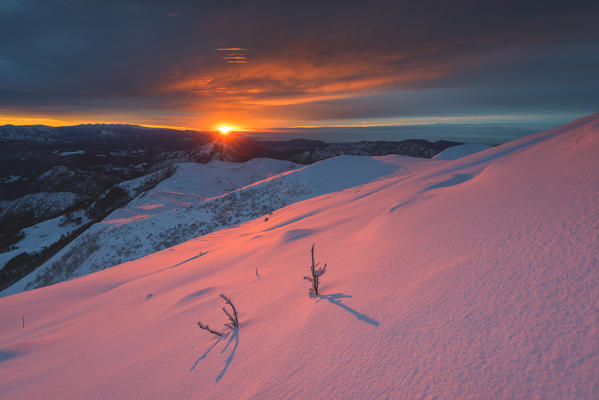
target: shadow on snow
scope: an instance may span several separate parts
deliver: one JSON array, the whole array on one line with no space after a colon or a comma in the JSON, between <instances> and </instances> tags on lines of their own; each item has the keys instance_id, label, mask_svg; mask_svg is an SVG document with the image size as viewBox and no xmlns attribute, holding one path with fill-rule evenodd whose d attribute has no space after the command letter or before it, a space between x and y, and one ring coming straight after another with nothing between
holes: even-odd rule
<instances>
[{"instance_id":1,"label":"shadow on snow","mask_svg":"<svg viewBox=\"0 0 599 400\"><path fill-rule=\"evenodd\" d=\"M207 349L205 353L200 356L194 363L190 370L193 371L197 366L200 361L206 358L211 351L217 346L220 341L227 341L224 347L219 353L224 354L230 346L232 342L235 342L228 356L225 360L225 365L217 377L215 381L219 382L225 374L233 359L236 351L239 344L239 329L235 329L232 331L228 332L222 336L221 336Z\"/></svg>"},{"instance_id":2,"label":"shadow on snow","mask_svg":"<svg viewBox=\"0 0 599 400\"><path fill-rule=\"evenodd\" d=\"M374 326L378 326L381 324L377 321L358 311L348 306L342 302L342 299L347 298L351 298L352 296L341 293L335 293L337 294L323 295L318 295L317 303L322 300L326 300L333 304L338 306L350 313L353 314L356 318Z\"/></svg>"},{"instance_id":3,"label":"shadow on snow","mask_svg":"<svg viewBox=\"0 0 599 400\"><path fill-rule=\"evenodd\" d=\"M170 267L170 268L174 268L188 262L198 258L208 253L207 250L206 252L202 252L199 254L188 259L178 263Z\"/></svg>"}]
</instances>

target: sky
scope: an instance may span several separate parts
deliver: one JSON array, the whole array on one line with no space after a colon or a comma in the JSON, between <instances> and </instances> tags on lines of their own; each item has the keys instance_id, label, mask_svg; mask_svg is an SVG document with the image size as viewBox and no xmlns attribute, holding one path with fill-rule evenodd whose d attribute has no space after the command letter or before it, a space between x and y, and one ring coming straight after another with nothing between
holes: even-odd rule
<instances>
[{"instance_id":1,"label":"sky","mask_svg":"<svg viewBox=\"0 0 599 400\"><path fill-rule=\"evenodd\" d=\"M599 1L477 1L471 0L367 1L304 1L0 0L0 123L62 125L95 122L123 123L209 130L225 124L268 137L297 136L351 138L396 138L407 132L420 132L422 137L439 131L439 127L451 127L443 137L458 138L449 130L461 127L487 143L554 126L599 110Z\"/></svg>"}]
</instances>

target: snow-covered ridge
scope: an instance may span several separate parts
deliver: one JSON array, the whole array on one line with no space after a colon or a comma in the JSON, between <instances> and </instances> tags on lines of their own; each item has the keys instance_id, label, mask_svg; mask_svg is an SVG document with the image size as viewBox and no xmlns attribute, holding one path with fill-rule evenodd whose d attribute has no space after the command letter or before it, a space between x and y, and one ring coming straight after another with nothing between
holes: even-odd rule
<instances>
[{"instance_id":1,"label":"snow-covered ridge","mask_svg":"<svg viewBox=\"0 0 599 400\"><path fill-rule=\"evenodd\" d=\"M37 218L58 213L77 203L83 197L76 194L68 192L54 192L50 193L40 192L41 193L29 194L14 200L10 200L0 201L0 217L7 213L18 213L26 211L33 213Z\"/></svg>"},{"instance_id":2,"label":"snow-covered ridge","mask_svg":"<svg viewBox=\"0 0 599 400\"><path fill-rule=\"evenodd\" d=\"M561 127L451 161L421 160L357 187L301 201L278 210L265 221L262 217L199 237L145 257L74 280L0 299L0 396L4 398L194 398L233 399L297 398L494 398L594 399L599 397L599 224L599 158L599 113ZM219 339L196 326L198 320L220 329L225 320L220 292L231 298L239 311L240 328ZM316 260L328 265L318 297L308 297L307 275L311 245L316 242ZM381 161L399 166L407 160L388 157ZM345 158L348 164L363 158Z\"/></svg>"},{"instance_id":3,"label":"snow-covered ridge","mask_svg":"<svg viewBox=\"0 0 599 400\"><path fill-rule=\"evenodd\" d=\"M60 240L62 236L67 236L74 231L89 221L82 209L69 215L69 217L64 215L46 220L23 229L22 232L24 237L11 247L9 251L0 253L0 270L12 258L21 253L36 253L42 251L44 247L48 247Z\"/></svg>"},{"instance_id":4,"label":"snow-covered ridge","mask_svg":"<svg viewBox=\"0 0 599 400\"><path fill-rule=\"evenodd\" d=\"M35 271L3 292L4 295L58 282L87 274L167 248L200 235L268 214L280 208L305 199L353 187L392 173L412 163L422 161L400 156L386 156L377 158L349 156L342 156L297 169L298 165L289 162L266 159L256 159L243 164L214 161L207 164L181 164L173 176L163 181L150 191L135 199L126 206L113 212L100 223L94 225ZM257 179L272 175L274 171L288 171L253 183Z\"/></svg>"},{"instance_id":5,"label":"snow-covered ridge","mask_svg":"<svg viewBox=\"0 0 599 400\"><path fill-rule=\"evenodd\" d=\"M481 144L463 144L461 145L453 146L446 149L442 151L433 157L433 159L440 160L455 160L487 149L492 147L492 146Z\"/></svg>"}]
</instances>

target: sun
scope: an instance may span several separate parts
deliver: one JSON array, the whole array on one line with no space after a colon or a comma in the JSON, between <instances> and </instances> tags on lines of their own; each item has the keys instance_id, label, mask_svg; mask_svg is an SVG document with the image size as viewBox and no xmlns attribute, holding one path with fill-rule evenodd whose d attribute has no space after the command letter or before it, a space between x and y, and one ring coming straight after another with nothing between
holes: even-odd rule
<instances>
[{"instance_id":1,"label":"sun","mask_svg":"<svg viewBox=\"0 0 599 400\"><path fill-rule=\"evenodd\" d=\"M222 135L226 135L233 131L239 129L233 126L222 125L216 128Z\"/></svg>"}]
</instances>

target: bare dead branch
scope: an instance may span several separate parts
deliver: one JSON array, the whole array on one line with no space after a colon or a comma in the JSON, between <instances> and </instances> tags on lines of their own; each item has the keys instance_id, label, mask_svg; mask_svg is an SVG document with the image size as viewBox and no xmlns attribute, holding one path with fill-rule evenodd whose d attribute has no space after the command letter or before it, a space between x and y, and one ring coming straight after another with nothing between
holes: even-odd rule
<instances>
[{"instance_id":1,"label":"bare dead branch","mask_svg":"<svg viewBox=\"0 0 599 400\"><path fill-rule=\"evenodd\" d=\"M305 276L304 275L304 279L312 282L312 286L309 293L314 293L315 295L319 295L319 277L325 273L327 265L326 262L322 268L317 268L321 263L315 263L314 254L314 250L315 244L313 244L311 249L311 253L312 265L310 266L312 278Z\"/></svg>"},{"instance_id":2,"label":"bare dead branch","mask_svg":"<svg viewBox=\"0 0 599 400\"><path fill-rule=\"evenodd\" d=\"M227 316L228 316L232 323L235 328L239 327L238 317L236 309L234 305L230 299L224 294L220 294L220 297L224 299L225 300L227 304L231 306L233 312L233 316L231 316L223 306L223 310Z\"/></svg>"},{"instance_id":3,"label":"bare dead branch","mask_svg":"<svg viewBox=\"0 0 599 400\"><path fill-rule=\"evenodd\" d=\"M227 311L225 307L222 307L223 312L228 316L229 320L233 323L235 323L235 320L233 316Z\"/></svg>"},{"instance_id":4,"label":"bare dead branch","mask_svg":"<svg viewBox=\"0 0 599 400\"><path fill-rule=\"evenodd\" d=\"M205 325L201 322L197 322L198 326L202 329L206 330L215 335L219 336L223 336L223 333L220 332L215 330L211 329L208 324Z\"/></svg>"},{"instance_id":5,"label":"bare dead branch","mask_svg":"<svg viewBox=\"0 0 599 400\"><path fill-rule=\"evenodd\" d=\"M224 299L227 304L231 306L233 313L232 315L225 307L222 307L223 312L226 314L230 322L223 324L228 328L232 330L239 328L238 316L237 311L231 300L224 293L219 296ZM201 322L197 322L198 326L202 329L206 330L215 335L219 336L223 336L224 334L218 331L211 329L208 325Z\"/></svg>"},{"instance_id":6,"label":"bare dead branch","mask_svg":"<svg viewBox=\"0 0 599 400\"><path fill-rule=\"evenodd\" d=\"M315 270L314 273L316 276L320 276L324 274L327 266L326 262L324 266L324 267L318 270Z\"/></svg>"}]
</instances>

